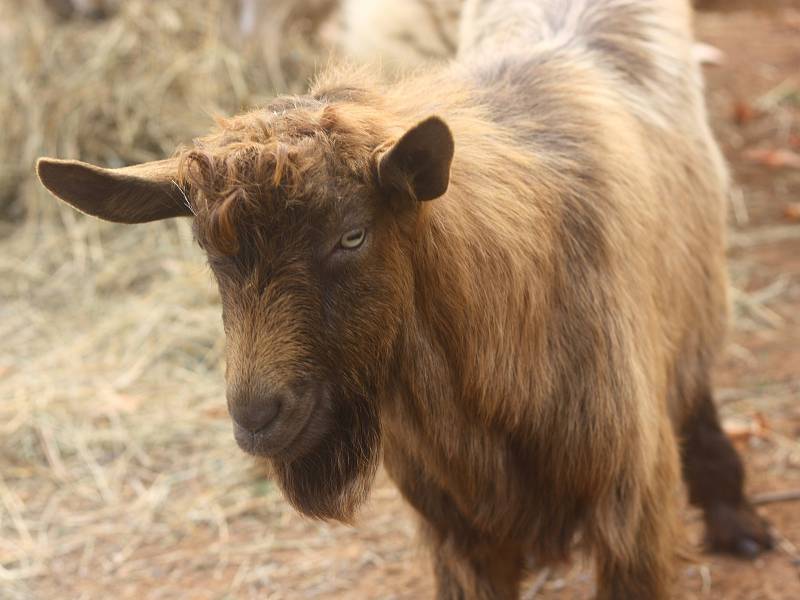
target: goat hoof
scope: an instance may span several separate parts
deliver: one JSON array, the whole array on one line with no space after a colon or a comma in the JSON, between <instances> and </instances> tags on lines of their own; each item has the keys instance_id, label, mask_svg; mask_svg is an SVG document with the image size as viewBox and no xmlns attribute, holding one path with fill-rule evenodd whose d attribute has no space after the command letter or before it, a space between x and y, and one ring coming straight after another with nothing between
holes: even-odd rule
<instances>
[{"instance_id":1,"label":"goat hoof","mask_svg":"<svg viewBox=\"0 0 800 600\"><path fill-rule=\"evenodd\" d=\"M715 552L729 553L743 558L752 560L765 551L772 549L774 543L767 522L760 517L748 504L737 507L727 506L718 506L706 512L708 542L711 550Z\"/></svg>"},{"instance_id":2,"label":"goat hoof","mask_svg":"<svg viewBox=\"0 0 800 600\"><path fill-rule=\"evenodd\" d=\"M762 548L760 544L754 540L747 538L742 538L736 541L735 553L740 556L747 559L754 559L762 552Z\"/></svg>"}]
</instances>

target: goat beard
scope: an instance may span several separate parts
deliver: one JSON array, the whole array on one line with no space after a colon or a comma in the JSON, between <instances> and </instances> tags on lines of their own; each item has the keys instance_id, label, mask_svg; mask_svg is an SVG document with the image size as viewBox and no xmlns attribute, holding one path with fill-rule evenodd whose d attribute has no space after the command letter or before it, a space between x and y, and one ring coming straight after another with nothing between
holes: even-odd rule
<instances>
[{"instance_id":1,"label":"goat beard","mask_svg":"<svg viewBox=\"0 0 800 600\"><path fill-rule=\"evenodd\" d=\"M334 408L330 417L330 428L316 448L297 458L287 461L272 460L272 470L286 498L298 511L312 518L350 522L359 506L366 500L375 476L380 456L380 425L377 407L363 396L354 401L344 402Z\"/></svg>"}]
</instances>

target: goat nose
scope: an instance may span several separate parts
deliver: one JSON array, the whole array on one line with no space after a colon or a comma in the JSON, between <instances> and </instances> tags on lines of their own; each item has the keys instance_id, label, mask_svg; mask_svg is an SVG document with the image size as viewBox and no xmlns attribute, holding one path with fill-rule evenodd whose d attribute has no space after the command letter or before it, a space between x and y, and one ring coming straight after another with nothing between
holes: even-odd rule
<instances>
[{"instance_id":1,"label":"goat nose","mask_svg":"<svg viewBox=\"0 0 800 600\"><path fill-rule=\"evenodd\" d=\"M284 397L282 393L233 392L228 394L228 407L230 415L236 424L247 431L255 433L268 427L276 418L284 402Z\"/></svg>"}]
</instances>

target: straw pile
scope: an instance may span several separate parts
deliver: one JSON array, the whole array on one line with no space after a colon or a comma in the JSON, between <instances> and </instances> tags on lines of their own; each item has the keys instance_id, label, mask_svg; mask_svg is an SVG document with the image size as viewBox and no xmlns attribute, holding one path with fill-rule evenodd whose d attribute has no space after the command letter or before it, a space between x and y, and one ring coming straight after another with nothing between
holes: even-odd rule
<instances>
[{"instance_id":1,"label":"straw pile","mask_svg":"<svg viewBox=\"0 0 800 600\"><path fill-rule=\"evenodd\" d=\"M121 3L108 19L61 19L40 0L5 0L0 7L0 110L5 130L4 144L0 144L0 197L7 210L38 154L78 157L112 166L161 157L172 152L176 144L205 130L209 113L228 114L259 103L277 91L301 91L320 50L310 44L315 29L333 5L329 0L243 2L241 7L254 6L256 11L239 9L239 3L220 0L150 2L139 0Z\"/></svg>"},{"instance_id":2,"label":"straw pile","mask_svg":"<svg viewBox=\"0 0 800 600\"><path fill-rule=\"evenodd\" d=\"M229 518L253 511L251 543L263 545L264 524L270 522L273 491L233 445L224 403L221 326L216 291L185 223L162 223L139 227L114 226L88 219L60 206L35 183L32 166L37 155L75 157L111 166L162 157L209 126L209 113L229 113L258 104L276 91L301 90L323 50L310 42L329 11L329 1L265 0L266 19L242 12L239 3L222 0L130 0L111 6L104 19L87 19L76 13L66 21L41 0L3 0L0 9L0 219L0 598L139 597L142 589L152 590L151 597L175 597L177 590L190 590L193 573L225 575L233 593L263 590L268 573L241 565L260 550L246 544L226 544ZM202 551L181 543L190 538L207 542Z\"/></svg>"}]
</instances>

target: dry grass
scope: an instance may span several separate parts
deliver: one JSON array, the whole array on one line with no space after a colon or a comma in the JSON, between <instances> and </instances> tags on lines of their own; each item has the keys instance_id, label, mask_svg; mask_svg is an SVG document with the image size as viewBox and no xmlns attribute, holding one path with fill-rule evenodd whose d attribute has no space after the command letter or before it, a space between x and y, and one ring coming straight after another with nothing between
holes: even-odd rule
<instances>
[{"instance_id":1,"label":"dry grass","mask_svg":"<svg viewBox=\"0 0 800 600\"><path fill-rule=\"evenodd\" d=\"M62 208L38 188L32 176L35 157L43 154L84 159L111 166L161 157L208 126L210 113L230 113L257 104L278 90L300 90L322 50L308 41L331 3L307 1L302 9L287 0L266 2L270 17L247 36L241 34L235 3L219 0L126 1L107 20L62 19L38 1L7 0L0 4L0 106L4 135L0 148L0 296L0 598L106 597L111 589L120 597L137 597L140 580L162 581L150 588L152 597L173 597L195 573L228 574L230 594L253 593L267 585L268 573L258 565L236 572L270 543L262 528L270 521L271 489L234 447L224 404L221 327L216 292L186 223L156 224L133 228L103 224ZM251 544L227 544L229 518L254 513ZM181 544L186 539L205 540L204 551Z\"/></svg>"},{"instance_id":2,"label":"dry grass","mask_svg":"<svg viewBox=\"0 0 800 600\"><path fill-rule=\"evenodd\" d=\"M0 98L5 138L0 147L0 197L7 206L29 180L30 168L37 155L76 157L112 166L151 159L172 153L176 145L204 131L213 113L229 114L260 103L278 91L301 91L323 49L313 45L314 34L331 8L331 0L308 0L300 4L289 0L270 0L254 3L262 7L256 24L242 24L237 2L214 0L125 1L107 20L59 19L42 0L5 0L0 7L0 82L4 91ZM22 190L28 210L49 210L52 202L27 187Z\"/></svg>"}]
</instances>

